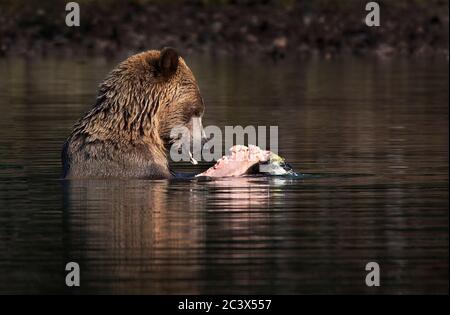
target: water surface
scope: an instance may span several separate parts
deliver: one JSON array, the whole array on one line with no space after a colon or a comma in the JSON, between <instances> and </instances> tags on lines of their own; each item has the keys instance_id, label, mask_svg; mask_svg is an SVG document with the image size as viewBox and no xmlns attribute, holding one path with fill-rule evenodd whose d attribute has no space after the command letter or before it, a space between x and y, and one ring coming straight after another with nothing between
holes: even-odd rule
<instances>
[{"instance_id":1,"label":"water surface","mask_svg":"<svg viewBox=\"0 0 450 315\"><path fill-rule=\"evenodd\" d=\"M98 85L116 61L91 58L75 59L0 59L0 293L141 293L192 294L349 293L448 293L448 61L392 60L388 61L357 59L266 62L228 58L187 57L199 82L206 105L205 125L279 125L279 151L296 170L314 175L298 181L275 178L243 178L212 181L122 180L60 181L60 149L73 124L93 103ZM64 265L74 260L81 265L81 287L66 288ZM381 268L381 287L371 289L365 285L365 264L370 261L378 262ZM194 171L192 167L183 164L176 166L178 171Z\"/></svg>"}]
</instances>

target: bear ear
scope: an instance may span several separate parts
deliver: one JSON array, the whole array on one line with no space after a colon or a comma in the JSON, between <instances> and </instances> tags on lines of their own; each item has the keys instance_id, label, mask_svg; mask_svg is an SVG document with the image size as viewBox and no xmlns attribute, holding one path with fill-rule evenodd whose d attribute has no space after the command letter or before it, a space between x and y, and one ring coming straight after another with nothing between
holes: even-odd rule
<instances>
[{"instance_id":1,"label":"bear ear","mask_svg":"<svg viewBox=\"0 0 450 315\"><path fill-rule=\"evenodd\" d=\"M158 62L159 68L161 72L164 76L168 77L174 74L177 70L179 62L179 56L177 52L172 48L168 47L166 47L161 50L159 60Z\"/></svg>"}]
</instances>

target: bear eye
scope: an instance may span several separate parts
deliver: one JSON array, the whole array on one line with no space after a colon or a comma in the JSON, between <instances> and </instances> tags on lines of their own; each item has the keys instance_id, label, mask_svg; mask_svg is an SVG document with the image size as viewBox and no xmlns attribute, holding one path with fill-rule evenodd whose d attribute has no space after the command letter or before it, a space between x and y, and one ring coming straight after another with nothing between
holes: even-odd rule
<instances>
[{"instance_id":1,"label":"bear eye","mask_svg":"<svg viewBox=\"0 0 450 315\"><path fill-rule=\"evenodd\" d=\"M201 101L196 103L194 106L194 111L193 109L194 115L194 116L199 117L203 115L204 110L204 106L203 99L201 99Z\"/></svg>"},{"instance_id":2,"label":"bear eye","mask_svg":"<svg viewBox=\"0 0 450 315\"><path fill-rule=\"evenodd\" d=\"M190 102L186 104L185 108L185 112L187 116L194 117L192 116L198 117L202 115L203 111L203 107L201 103L193 102L195 103Z\"/></svg>"},{"instance_id":3,"label":"bear eye","mask_svg":"<svg viewBox=\"0 0 450 315\"><path fill-rule=\"evenodd\" d=\"M196 117L200 117L202 114L201 109L199 107L195 107L193 111L193 116Z\"/></svg>"}]
</instances>

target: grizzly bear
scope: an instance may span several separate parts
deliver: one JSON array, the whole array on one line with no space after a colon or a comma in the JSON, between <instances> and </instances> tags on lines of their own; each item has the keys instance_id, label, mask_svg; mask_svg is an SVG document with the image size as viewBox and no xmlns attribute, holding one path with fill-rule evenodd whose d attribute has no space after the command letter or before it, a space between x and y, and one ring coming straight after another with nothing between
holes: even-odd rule
<instances>
[{"instance_id":1,"label":"grizzly bear","mask_svg":"<svg viewBox=\"0 0 450 315\"><path fill-rule=\"evenodd\" d=\"M183 126L190 131L200 121L204 111L204 104L195 77L187 65L173 48L165 48L160 51L152 50L131 56L116 67L101 84L95 104L75 125L62 150L63 178L168 178L173 175L168 166L167 151L170 145L178 140L171 133L172 128Z\"/></svg>"}]
</instances>

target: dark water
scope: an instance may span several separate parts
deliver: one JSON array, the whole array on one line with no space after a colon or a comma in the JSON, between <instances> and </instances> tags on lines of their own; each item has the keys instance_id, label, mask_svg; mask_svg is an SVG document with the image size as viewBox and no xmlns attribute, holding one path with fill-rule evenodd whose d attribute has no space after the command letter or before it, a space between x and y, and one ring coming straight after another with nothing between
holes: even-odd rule
<instances>
[{"instance_id":1,"label":"dark water","mask_svg":"<svg viewBox=\"0 0 450 315\"><path fill-rule=\"evenodd\" d=\"M99 59L75 60L42 60L0 59L0 293L300 293L448 293L448 100L448 61L377 61L361 59L270 63L247 60L197 58L187 59L198 79L207 107L204 123L219 125L279 125L279 151L298 171L316 175L296 182L279 178L242 178L213 181L60 181L60 148L72 125L93 102L98 84L116 62ZM66 288L64 265L70 261L79 262L81 269L81 288ZM381 287L370 288L365 285L365 264L370 261L378 262L381 269ZM182 164L177 170L193 170Z\"/></svg>"}]
</instances>

